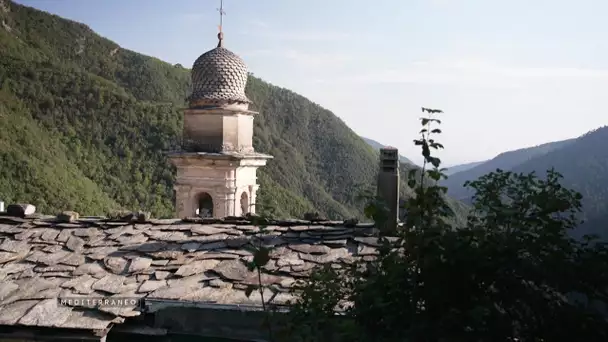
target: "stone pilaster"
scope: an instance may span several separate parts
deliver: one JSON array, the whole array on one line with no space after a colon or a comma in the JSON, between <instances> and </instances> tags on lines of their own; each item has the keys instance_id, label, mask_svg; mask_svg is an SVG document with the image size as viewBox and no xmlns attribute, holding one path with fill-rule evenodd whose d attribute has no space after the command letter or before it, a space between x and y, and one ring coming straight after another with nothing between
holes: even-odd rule
<instances>
[{"instance_id":1,"label":"stone pilaster","mask_svg":"<svg viewBox=\"0 0 608 342\"><path fill-rule=\"evenodd\" d=\"M186 186L178 186L180 185L174 187L176 200L176 216L179 218L183 218L194 215L194 211L192 211L192 206L190 194L190 187Z\"/></svg>"},{"instance_id":2,"label":"stone pilaster","mask_svg":"<svg viewBox=\"0 0 608 342\"><path fill-rule=\"evenodd\" d=\"M228 216L235 216L236 188L232 187L216 189L217 206L216 204L217 214L214 210L214 217L222 218Z\"/></svg>"},{"instance_id":3,"label":"stone pilaster","mask_svg":"<svg viewBox=\"0 0 608 342\"><path fill-rule=\"evenodd\" d=\"M251 214L255 214L256 213L257 193L259 186L258 184L253 184L255 185L250 186L250 205L250 209L249 209Z\"/></svg>"}]
</instances>

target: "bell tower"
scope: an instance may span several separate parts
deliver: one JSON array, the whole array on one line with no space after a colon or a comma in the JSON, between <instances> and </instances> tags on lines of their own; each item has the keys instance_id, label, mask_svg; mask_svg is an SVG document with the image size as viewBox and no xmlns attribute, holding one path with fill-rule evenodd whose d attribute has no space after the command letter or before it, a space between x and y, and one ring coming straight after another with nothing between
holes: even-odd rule
<instances>
[{"instance_id":1,"label":"bell tower","mask_svg":"<svg viewBox=\"0 0 608 342\"><path fill-rule=\"evenodd\" d=\"M184 123L181 150L169 154L170 161L177 167L177 175L174 188L176 200L176 215L180 218L198 216L220 218L228 216L241 216L247 213L255 213L255 206L258 187L256 173L258 168L265 165L272 156L255 152L252 144L254 116L259 113L249 110L250 101L244 93L248 75L246 65L240 57L223 47L223 33L220 28L217 47L203 54L195 61L191 72L192 84L192 92L188 99L188 107L184 111Z\"/></svg>"}]
</instances>

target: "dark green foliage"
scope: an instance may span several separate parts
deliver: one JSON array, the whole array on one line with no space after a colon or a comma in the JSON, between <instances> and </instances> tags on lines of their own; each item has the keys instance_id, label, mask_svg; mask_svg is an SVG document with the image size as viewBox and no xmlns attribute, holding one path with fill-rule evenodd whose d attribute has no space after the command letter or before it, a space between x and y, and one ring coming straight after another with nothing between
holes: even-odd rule
<instances>
[{"instance_id":1,"label":"dark green foliage","mask_svg":"<svg viewBox=\"0 0 608 342\"><path fill-rule=\"evenodd\" d=\"M582 218L585 222L578 231L573 232L574 236L580 237L583 233L600 235L603 239L608 239L608 151L606 147L608 142L608 127L602 127L588 133L576 139L571 143L538 157L532 159L513 168L512 172L540 172L547 169L554 168L563 175L562 184L579 192L583 195L582 206Z\"/></svg>"},{"instance_id":2,"label":"dark green foliage","mask_svg":"<svg viewBox=\"0 0 608 342\"><path fill-rule=\"evenodd\" d=\"M608 339L608 325L605 308L608 298L608 247L587 237L581 240L571 239L567 233L578 226L582 195L560 185L561 175L550 169L542 180L534 175L497 171L467 184L473 191L473 209L464 227L455 229L442 218L452 214L440 194L447 190L435 184L425 186L425 180L412 173L409 179L415 187L415 195L406 202L408 220L394 242L385 239L377 260L373 262L360 261L340 268L327 267L316 271L302 290L302 296L293 307L281 336L290 341L427 341L431 342L468 341L487 342L502 341L604 341ZM430 116L423 121L422 137L414 143L421 146L426 165L431 163L434 167L426 172L429 177L438 180L444 176L440 163L430 152L441 147L428 133L440 133L427 125L438 121L431 115L436 111L423 108Z\"/></svg>"},{"instance_id":3,"label":"dark green foliage","mask_svg":"<svg viewBox=\"0 0 608 342\"><path fill-rule=\"evenodd\" d=\"M72 208L77 211L96 213L102 209L107 211L119 206L108 196L76 166L72 164L68 158L70 151L57 139L50 134L35 121L29 114L28 110L20 101L4 90L0 90L0 149L0 189L1 199L8 203L21 202L35 203L39 206L50 211L54 214L64 208Z\"/></svg>"},{"instance_id":4,"label":"dark green foliage","mask_svg":"<svg viewBox=\"0 0 608 342\"><path fill-rule=\"evenodd\" d=\"M38 206L39 211L52 213L67 209L77 210L85 214L102 214L118 207L149 211L158 217L173 215L173 187L174 171L162 153L177 148L182 124L182 111L189 84L189 70L121 48L116 44L97 35L85 25L9 2L10 12L2 12L2 19L11 29L0 29L0 84L5 98L19 105L4 108L3 144L11 147L3 151L3 162L0 166L0 199L8 202L27 201ZM377 154L339 119L330 112L291 91L271 85L251 76L247 88L247 94L254 102L253 109L262 112L255 120L254 145L257 150L275 156L259 174L259 204L263 207L274 207L276 216L301 217L305 212L317 211L329 218L356 217L362 208L355 198L360 186L376 184ZM58 152L35 151L36 143ZM403 186L403 195L411 191ZM21 134L30 128L32 133Z\"/></svg>"},{"instance_id":5,"label":"dark green foliage","mask_svg":"<svg viewBox=\"0 0 608 342\"><path fill-rule=\"evenodd\" d=\"M21 144L10 144L13 151L0 166L1 182L12 186L0 187L0 197L7 201L28 201L38 206L40 211L52 213L66 209L78 210L84 214L103 214L117 207L150 210L157 216L172 216L172 184L174 171L167 164L162 151L174 148L181 123L181 115L177 108L188 85L188 73L160 61L125 50L118 49L116 44L100 37L83 25L9 2L10 11L3 14L12 31L0 30L0 80L3 91L23 104L22 109L12 111L14 117L29 118L28 126L40 131L30 143L53 146L57 151L65 151L64 159L56 159L54 153L36 151L44 154L48 165L53 165L53 173L40 172L39 167L27 161L27 152ZM86 200L86 193L74 185L85 180L97 189L97 201ZM23 139L8 124L2 128L7 140ZM10 165L29 163L29 179ZM79 177L58 177L70 169L78 170ZM38 190L34 191L23 191L24 184ZM65 193L66 200L59 200L58 193Z\"/></svg>"},{"instance_id":6,"label":"dark green foliage","mask_svg":"<svg viewBox=\"0 0 608 342\"><path fill-rule=\"evenodd\" d=\"M103 79L87 74L78 68L60 67L44 67L44 63L1 60L4 72L1 76L4 82L2 87L9 90L25 104L32 116L33 122L41 126L46 134L57 139L68 153L65 163L80 170L88 178L93 181L111 198L121 205L137 207L152 211L159 216L172 215L171 187L173 172L168 166L161 152L175 145L175 133L178 129L179 112L169 105L139 101L122 89ZM49 207L39 204L42 210L76 209L72 207L61 207L63 203L55 203L52 195L48 197L30 199L35 205L45 201ZM109 208L103 207L85 207L85 214L102 214ZM56 179L39 177L39 187L43 188ZM72 188L74 203L79 200L80 192ZM19 197L21 193L4 193L4 197ZM9 180L19 184L24 179L17 177ZM28 74L36 74L36 79L27 78ZM71 189L69 181L62 186Z\"/></svg>"}]
</instances>

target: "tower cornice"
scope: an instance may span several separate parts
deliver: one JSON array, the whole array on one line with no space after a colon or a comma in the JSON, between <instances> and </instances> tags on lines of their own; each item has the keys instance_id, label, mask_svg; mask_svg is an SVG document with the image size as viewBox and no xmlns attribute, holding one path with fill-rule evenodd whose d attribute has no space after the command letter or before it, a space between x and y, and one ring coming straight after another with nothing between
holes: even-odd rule
<instances>
[{"instance_id":1,"label":"tower cornice","mask_svg":"<svg viewBox=\"0 0 608 342\"><path fill-rule=\"evenodd\" d=\"M240 115L256 115L260 112L255 111L240 109L236 109L216 107L208 107L206 108L184 108L182 109L185 115L221 115L225 116Z\"/></svg>"}]
</instances>

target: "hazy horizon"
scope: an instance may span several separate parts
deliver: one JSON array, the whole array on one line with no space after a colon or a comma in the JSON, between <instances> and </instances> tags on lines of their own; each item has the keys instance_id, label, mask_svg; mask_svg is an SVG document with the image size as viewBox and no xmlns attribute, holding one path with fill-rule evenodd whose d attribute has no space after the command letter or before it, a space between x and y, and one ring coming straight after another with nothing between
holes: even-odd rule
<instances>
[{"instance_id":1,"label":"hazy horizon","mask_svg":"<svg viewBox=\"0 0 608 342\"><path fill-rule=\"evenodd\" d=\"M601 15L608 10L608 1L582 0L574 4L564 0L530 2L521 0L502 3L479 0L417 0L405 2L394 0L372 2L360 0L336 0L330 1L224 0L226 14L224 20L225 46L245 59L251 73L273 84L290 89L331 110L359 135L399 148L401 154L417 163L421 161L420 153L412 143L419 129L420 106L444 109L441 141L447 148L440 156L447 166L489 159L502 152L580 136L607 123L598 112L608 104L602 93L608 82L608 44L602 35L608 28ZM145 0L61 0L17 0L17 2L84 23L98 33L125 48L189 67L198 56L216 45L219 0L184 0L173 2Z\"/></svg>"}]
</instances>

